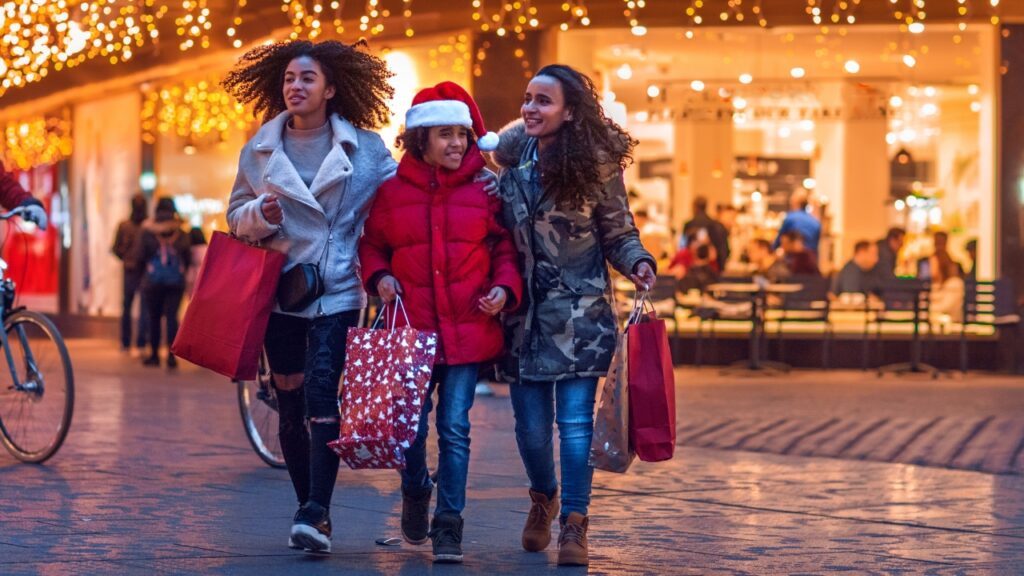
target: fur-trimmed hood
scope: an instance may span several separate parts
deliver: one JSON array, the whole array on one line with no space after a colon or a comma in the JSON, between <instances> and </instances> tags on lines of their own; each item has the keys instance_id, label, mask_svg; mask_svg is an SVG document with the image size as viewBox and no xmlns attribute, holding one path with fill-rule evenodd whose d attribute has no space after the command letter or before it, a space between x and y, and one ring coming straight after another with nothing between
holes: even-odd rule
<instances>
[{"instance_id":1,"label":"fur-trimmed hood","mask_svg":"<svg viewBox=\"0 0 1024 576\"><path fill-rule=\"evenodd\" d=\"M491 157L495 164L502 168L508 168L518 166L529 138L525 132L525 122L521 119L516 119L502 127L499 133L499 143L497 148L491 153Z\"/></svg>"},{"instance_id":2,"label":"fur-trimmed hood","mask_svg":"<svg viewBox=\"0 0 1024 576\"><path fill-rule=\"evenodd\" d=\"M525 132L525 122L521 119L516 119L504 126L499 132L499 144L495 151L491 153L491 160L501 168L509 168L519 166L522 160L522 156L530 139ZM603 151L597 151L597 158L601 181L604 182L619 175L622 168L615 162L611 161L610 155Z\"/></svg>"}]
</instances>

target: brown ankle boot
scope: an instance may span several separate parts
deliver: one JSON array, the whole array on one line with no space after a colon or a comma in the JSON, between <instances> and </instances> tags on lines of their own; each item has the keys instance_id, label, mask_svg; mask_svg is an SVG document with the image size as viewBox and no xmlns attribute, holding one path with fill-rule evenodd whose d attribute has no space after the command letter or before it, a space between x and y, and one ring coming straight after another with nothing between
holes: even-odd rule
<instances>
[{"instance_id":1,"label":"brown ankle boot","mask_svg":"<svg viewBox=\"0 0 1024 576\"><path fill-rule=\"evenodd\" d=\"M559 537L558 565L573 566L587 566L589 561L588 556L587 534L589 518L573 511L561 526L561 531Z\"/></svg>"},{"instance_id":2,"label":"brown ankle boot","mask_svg":"<svg viewBox=\"0 0 1024 576\"><path fill-rule=\"evenodd\" d=\"M522 535L522 545L525 550L531 552L543 551L551 542L551 524L559 508L558 503L557 493L550 499L545 495L531 489L529 493L532 501L531 508Z\"/></svg>"}]
</instances>

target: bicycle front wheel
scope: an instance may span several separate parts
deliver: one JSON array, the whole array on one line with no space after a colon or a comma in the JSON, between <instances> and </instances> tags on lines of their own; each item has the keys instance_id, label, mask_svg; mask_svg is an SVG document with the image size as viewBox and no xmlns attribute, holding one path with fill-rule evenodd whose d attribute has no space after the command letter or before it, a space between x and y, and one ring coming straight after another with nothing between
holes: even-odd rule
<instances>
[{"instance_id":1,"label":"bicycle front wheel","mask_svg":"<svg viewBox=\"0 0 1024 576\"><path fill-rule=\"evenodd\" d=\"M74 400L73 372L69 355L62 337L50 320L43 314L27 310L21 310L10 315L4 323L12 364L0 363L0 430L5 448L19 460L32 463L44 462L56 453L66 438L72 419Z\"/></svg>"},{"instance_id":2,"label":"bicycle front wheel","mask_svg":"<svg viewBox=\"0 0 1024 576\"><path fill-rule=\"evenodd\" d=\"M260 359L259 369L255 380L237 381L237 392L239 407L244 429L252 447L259 457L268 465L275 468L285 468L286 466L279 441L278 428L278 413L276 393L271 381L271 376L265 356Z\"/></svg>"}]
</instances>

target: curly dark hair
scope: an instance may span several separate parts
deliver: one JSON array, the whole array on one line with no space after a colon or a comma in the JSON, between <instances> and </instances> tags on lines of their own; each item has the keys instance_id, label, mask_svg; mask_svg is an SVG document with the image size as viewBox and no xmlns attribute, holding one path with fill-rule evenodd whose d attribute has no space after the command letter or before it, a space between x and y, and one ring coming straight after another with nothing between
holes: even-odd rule
<instances>
[{"instance_id":1,"label":"curly dark hair","mask_svg":"<svg viewBox=\"0 0 1024 576\"><path fill-rule=\"evenodd\" d=\"M417 128L406 129L396 137L395 145L409 153L415 158L422 161L424 157L424 153L428 147L429 137L429 127L415 127ZM467 145L466 152L468 153L475 143L476 139L472 130L467 128Z\"/></svg>"},{"instance_id":2,"label":"curly dark hair","mask_svg":"<svg viewBox=\"0 0 1024 576\"><path fill-rule=\"evenodd\" d=\"M262 115L264 124L286 109L283 86L285 72L289 63L297 57L308 56L317 61L323 71L327 85L335 87L335 95L326 102L328 116L334 112L358 128L373 129L385 125L391 117L387 104L394 91L387 81L392 75L383 60L364 51L367 45L363 40L351 45L332 40L323 42L291 41L258 46L246 52L221 83L227 92L244 104L253 104L256 114Z\"/></svg>"},{"instance_id":3,"label":"curly dark hair","mask_svg":"<svg viewBox=\"0 0 1024 576\"><path fill-rule=\"evenodd\" d=\"M553 77L562 87L565 106L572 111L572 118L564 123L553 142L540 153L539 160L541 180L546 190L553 195L558 204L578 208L599 191L605 178L601 176L611 167L625 168L633 161L632 152L637 143L625 130L604 114L595 84L588 76L568 66L555 64L542 67L535 75Z\"/></svg>"}]
</instances>

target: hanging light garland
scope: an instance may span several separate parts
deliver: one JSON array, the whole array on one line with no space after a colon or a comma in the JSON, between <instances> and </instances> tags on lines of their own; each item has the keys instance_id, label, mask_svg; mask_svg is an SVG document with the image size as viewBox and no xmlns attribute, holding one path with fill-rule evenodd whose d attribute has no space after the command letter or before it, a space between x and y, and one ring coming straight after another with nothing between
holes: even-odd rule
<instances>
[{"instance_id":1,"label":"hanging light garland","mask_svg":"<svg viewBox=\"0 0 1024 576\"><path fill-rule=\"evenodd\" d=\"M116 0L101 0L72 3L65 1L32 0L16 2L7 0L0 8L0 96L9 89L40 81L51 72L79 65L88 60L99 57L107 58L112 64L132 59L135 51L159 36L155 22L167 12L165 6L153 12L154 0L115 6Z\"/></svg>"},{"instance_id":2,"label":"hanging light garland","mask_svg":"<svg viewBox=\"0 0 1024 576\"><path fill-rule=\"evenodd\" d=\"M25 120L11 121L2 126L4 144L0 157L5 167L27 170L37 166L55 163L70 156L72 149L71 122L66 109L58 116L39 116Z\"/></svg>"},{"instance_id":3,"label":"hanging light garland","mask_svg":"<svg viewBox=\"0 0 1024 576\"><path fill-rule=\"evenodd\" d=\"M520 40L524 39L525 31L539 28L538 10L533 4L533 0L499 0L501 9L487 16L484 0L473 0L472 5L474 9L472 19L479 24L480 30L484 32L493 32L500 37L505 37L513 33Z\"/></svg>"},{"instance_id":4,"label":"hanging light garland","mask_svg":"<svg viewBox=\"0 0 1024 576\"><path fill-rule=\"evenodd\" d=\"M447 69L456 74L465 74L467 70L467 65L472 62L472 54L470 48L470 40L467 34L450 35L444 42L439 43L436 47L429 50L429 66L433 69Z\"/></svg>"},{"instance_id":5,"label":"hanging light garland","mask_svg":"<svg viewBox=\"0 0 1024 576\"><path fill-rule=\"evenodd\" d=\"M588 10L584 0L573 0L571 1L565 1L561 6L562 11L568 13L568 20L564 21L560 24L560 30L565 31L577 25L584 27L589 27L591 21L589 17Z\"/></svg>"},{"instance_id":6,"label":"hanging light garland","mask_svg":"<svg viewBox=\"0 0 1024 576\"><path fill-rule=\"evenodd\" d=\"M175 19L176 30L177 34L182 40L179 45L180 50L185 51L194 47L198 43L204 49L209 47L210 43L209 32L213 26L210 17L210 10L207 4L207 0L183 0L181 6L185 14Z\"/></svg>"},{"instance_id":7,"label":"hanging light garland","mask_svg":"<svg viewBox=\"0 0 1024 576\"><path fill-rule=\"evenodd\" d=\"M257 123L250 108L244 106L220 88L215 79L182 82L146 92L141 115L143 138L144 142L155 143L159 134L174 134L193 142L212 137L223 140L233 131L246 131Z\"/></svg>"},{"instance_id":8,"label":"hanging light garland","mask_svg":"<svg viewBox=\"0 0 1024 576\"><path fill-rule=\"evenodd\" d=\"M226 35L231 40L233 48L240 48L243 43L241 39L237 37L237 29L242 23L241 10L247 6L247 0L238 0L236 1L232 16L231 23L226 31Z\"/></svg>"}]
</instances>

